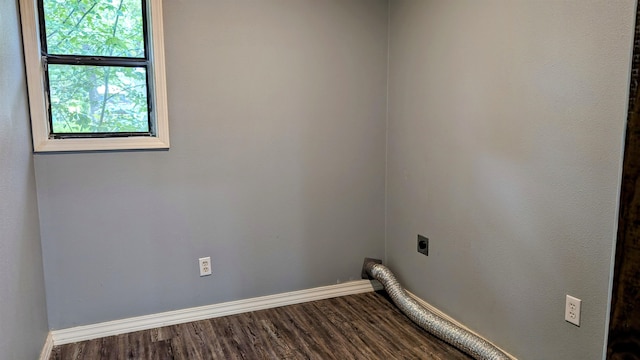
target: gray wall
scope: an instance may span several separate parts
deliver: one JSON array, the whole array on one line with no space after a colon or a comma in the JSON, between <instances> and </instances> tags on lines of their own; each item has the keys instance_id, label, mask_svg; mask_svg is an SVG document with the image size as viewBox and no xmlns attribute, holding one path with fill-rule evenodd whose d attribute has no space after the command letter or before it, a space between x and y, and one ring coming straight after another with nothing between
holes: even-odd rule
<instances>
[{"instance_id":1,"label":"gray wall","mask_svg":"<svg viewBox=\"0 0 640 360\"><path fill-rule=\"evenodd\" d=\"M56 329L336 283L358 278L362 256L384 256L385 124L387 77L387 15L390 21L387 151L386 260L409 289L522 359L594 359L602 357L614 241L635 1L391 1L389 15L386 1L298 0L230 1L165 1L165 24L172 149L167 152L126 152L36 155L36 166L50 327ZM567 292L584 300L582 326L578 328L563 321L564 297ZM23 177L14 187L32 189L26 152L7 156L4 147L0 159L24 166ZM196 258L211 255L215 275L199 279ZM414 252L417 232L432 238L429 258Z\"/></svg>"},{"instance_id":2,"label":"gray wall","mask_svg":"<svg viewBox=\"0 0 640 360\"><path fill-rule=\"evenodd\" d=\"M616 218L634 17L634 1L456 1L390 1L390 52L387 199L387 261L410 290L523 359L601 359L605 336L611 262L616 226ZM564 321L564 296L568 293L583 299L582 326L578 328ZM415 252L417 232L430 237L431 252L428 258Z\"/></svg>"},{"instance_id":3,"label":"gray wall","mask_svg":"<svg viewBox=\"0 0 640 360\"><path fill-rule=\"evenodd\" d=\"M38 357L48 331L39 225L29 121L17 4L15 0L0 1L0 273L0 357L4 359L34 359Z\"/></svg>"},{"instance_id":4,"label":"gray wall","mask_svg":"<svg viewBox=\"0 0 640 360\"><path fill-rule=\"evenodd\" d=\"M55 329L320 286L359 278L363 256L384 256L384 206L387 40L387 1L351 1L335 0L203 1L164 1L166 54L172 150L165 152L127 152L36 155L36 167L50 328ZM213 277L198 277L197 257L212 256Z\"/></svg>"}]
</instances>

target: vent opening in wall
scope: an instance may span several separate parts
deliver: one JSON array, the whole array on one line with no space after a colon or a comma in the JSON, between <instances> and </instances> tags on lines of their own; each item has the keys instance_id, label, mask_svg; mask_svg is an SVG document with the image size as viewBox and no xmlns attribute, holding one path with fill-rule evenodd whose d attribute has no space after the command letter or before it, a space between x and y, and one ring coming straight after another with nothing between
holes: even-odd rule
<instances>
[{"instance_id":1,"label":"vent opening in wall","mask_svg":"<svg viewBox=\"0 0 640 360\"><path fill-rule=\"evenodd\" d=\"M417 236L417 251L427 256L429 255L429 239L419 234Z\"/></svg>"}]
</instances>

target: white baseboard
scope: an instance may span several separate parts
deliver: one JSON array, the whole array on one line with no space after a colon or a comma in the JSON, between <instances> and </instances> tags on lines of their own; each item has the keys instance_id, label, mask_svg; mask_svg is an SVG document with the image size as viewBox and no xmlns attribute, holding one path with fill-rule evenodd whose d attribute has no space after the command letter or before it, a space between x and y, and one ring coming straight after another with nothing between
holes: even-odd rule
<instances>
[{"instance_id":1,"label":"white baseboard","mask_svg":"<svg viewBox=\"0 0 640 360\"><path fill-rule=\"evenodd\" d=\"M247 299L172 311L130 318L52 331L53 345L60 345L126 333L206 319L271 308L337 297L374 291L382 288L378 281L358 280L339 284Z\"/></svg>"},{"instance_id":2,"label":"white baseboard","mask_svg":"<svg viewBox=\"0 0 640 360\"><path fill-rule=\"evenodd\" d=\"M490 343L494 346L500 350L512 359L517 360L517 358L502 349L479 334L469 328L438 309L409 291L405 289L406 293L422 306L428 310L434 313L438 316L446 320L447 320L461 328L481 338Z\"/></svg>"},{"instance_id":3,"label":"white baseboard","mask_svg":"<svg viewBox=\"0 0 640 360\"><path fill-rule=\"evenodd\" d=\"M339 284L241 300L203 306L136 317L58 330L54 330L49 333L39 360L48 360L54 346L60 345L137 331L219 317L301 303L343 296L382 290L382 286L378 281L359 280ZM407 290L409 295L421 305L439 316L484 339L485 338L478 334ZM500 349L513 359L518 360L511 355Z\"/></svg>"},{"instance_id":4,"label":"white baseboard","mask_svg":"<svg viewBox=\"0 0 640 360\"><path fill-rule=\"evenodd\" d=\"M53 337L51 332L49 332L47 336L41 352L40 355L39 360L49 360L54 345L53 342Z\"/></svg>"}]
</instances>

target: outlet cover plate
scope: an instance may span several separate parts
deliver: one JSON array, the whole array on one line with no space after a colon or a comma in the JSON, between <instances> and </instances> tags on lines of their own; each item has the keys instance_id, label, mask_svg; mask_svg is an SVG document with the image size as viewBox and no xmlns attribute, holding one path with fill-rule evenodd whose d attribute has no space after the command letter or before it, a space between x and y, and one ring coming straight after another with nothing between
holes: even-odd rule
<instances>
[{"instance_id":1,"label":"outlet cover plate","mask_svg":"<svg viewBox=\"0 0 640 360\"><path fill-rule=\"evenodd\" d=\"M581 300L570 295L566 295L565 310L565 320L577 326L580 326L581 306Z\"/></svg>"},{"instance_id":2,"label":"outlet cover plate","mask_svg":"<svg viewBox=\"0 0 640 360\"><path fill-rule=\"evenodd\" d=\"M211 261L210 257L205 257L203 258L199 258L199 264L200 276L207 276L212 274L211 265Z\"/></svg>"}]
</instances>

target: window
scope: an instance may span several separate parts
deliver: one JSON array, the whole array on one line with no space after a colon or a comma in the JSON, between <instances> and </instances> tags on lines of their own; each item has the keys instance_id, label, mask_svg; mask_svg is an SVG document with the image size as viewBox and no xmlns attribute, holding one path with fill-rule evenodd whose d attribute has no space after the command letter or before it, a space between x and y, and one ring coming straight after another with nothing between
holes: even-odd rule
<instances>
[{"instance_id":1,"label":"window","mask_svg":"<svg viewBox=\"0 0 640 360\"><path fill-rule=\"evenodd\" d=\"M20 0L25 58L30 104L34 152L60 151L148 149L169 148L163 44L161 0Z\"/></svg>"}]
</instances>

